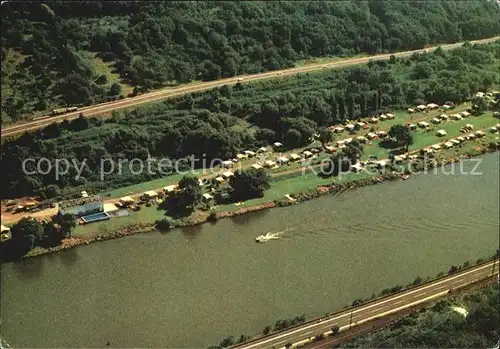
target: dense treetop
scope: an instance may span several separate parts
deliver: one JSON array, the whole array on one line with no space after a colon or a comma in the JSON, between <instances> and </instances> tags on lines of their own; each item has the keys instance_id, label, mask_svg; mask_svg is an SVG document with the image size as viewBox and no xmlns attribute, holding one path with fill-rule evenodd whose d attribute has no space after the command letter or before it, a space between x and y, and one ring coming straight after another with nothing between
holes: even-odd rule
<instances>
[{"instance_id":1,"label":"dense treetop","mask_svg":"<svg viewBox=\"0 0 500 349\"><path fill-rule=\"evenodd\" d=\"M201 2L108 2L97 1L79 2L74 1L54 2L9 2L2 5L1 55L2 59L2 123L7 123L36 112L42 113L57 106L89 104L117 98L132 91L137 92L173 83L181 83L193 80L210 80L237 75L291 67L299 60L328 55L342 56L422 48L428 44L469 40L498 35L498 7L495 2L477 1L434 1L413 2L372 0L368 1L294 2L286 1L244 2L209 1Z\"/></svg>"},{"instance_id":2,"label":"dense treetop","mask_svg":"<svg viewBox=\"0 0 500 349\"><path fill-rule=\"evenodd\" d=\"M418 348L492 348L497 344L499 332L498 328L499 320L499 304L498 300L499 290L498 284L494 283L481 289L472 291L458 296L458 299L446 299L440 301L430 309L417 312L403 318L390 327L374 333L358 337L347 343L343 343L342 348ZM452 309L453 306L462 307L467 310L468 314L466 318Z\"/></svg>"},{"instance_id":3,"label":"dense treetop","mask_svg":"<svg viewBox=\"0 0 500 349\"><path fill-rule=\"evenodd\" d=\"M117 114L107 119L81 118L68 122L50 125L43 129L24 134L18 139L5 141L1 149L2 168L7 168L0 189L2 198L37 193L47 197L82 190L108 189L152 179L161 175L133 175L124 170L122 175L110 175L100 182L99 171L101 158L126 159L155 157L159 158L182 159L192 154L199 159L232 158L238 151L250 149L280 141L289 149L307 145L311 136L328 126L352 119L367 117L388 108L395 109L428 102L442 104L447 101L458 102L466 100L476 92L495 88L499 85L500 41L486 45L466 45L451 51L438 50L425 54L415 54L407 59L392 59L388 61L373 61L368 64L344 69L332 70L218 88L213 90L184 96ZM55 173L26 175L22 171L22 163L27 157L65 158L86 161L82 178L76 180L74 170L55 181Z\"/></svg>"}]
</instances>

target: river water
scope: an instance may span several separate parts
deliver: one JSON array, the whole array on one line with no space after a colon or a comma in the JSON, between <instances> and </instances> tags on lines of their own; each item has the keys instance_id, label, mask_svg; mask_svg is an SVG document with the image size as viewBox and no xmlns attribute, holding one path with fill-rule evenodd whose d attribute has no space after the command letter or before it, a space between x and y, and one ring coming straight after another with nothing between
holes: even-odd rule
<instances>
[{"instance_id":1,"label":"river water","mask_svg":"<svg viewBox=\"0 0 500 349\"><path fill-rule=\"evenodd\" d=\"M453 265L492 255L499 246L499 204L498 155L484 156L478 170L484 175L415 175L409 180L363 188L337 196L324 197L301 204L238 217L166 234L154 233L94 244L64 252L2 266L1 300L2 336L12 347L102 347L110 341L110 347L203 348L218 343L225 335L255 334L278 319L292 317L305 313L307 317L318 316L338 309L358 298L364 298L393 285L410 283L417 276L433 276ZM254 243L255 237L272 230L286 230L281 238L261 244ZM463 168L470 170L476 164L468 161Z\"/></svg>"}]
</instances>

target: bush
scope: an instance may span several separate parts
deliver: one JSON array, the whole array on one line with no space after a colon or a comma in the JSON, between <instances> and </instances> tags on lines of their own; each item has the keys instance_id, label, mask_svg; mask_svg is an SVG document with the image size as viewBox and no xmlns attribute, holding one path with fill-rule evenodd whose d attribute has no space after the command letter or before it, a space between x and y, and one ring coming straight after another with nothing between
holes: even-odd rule
<instances>
[{"instance_id":1,"label":"bush","mask_svg":"<svg viewBox=\"0 0 500 349\"><path fill-rule=\"evenodd\" d=\"M108 79L106 75L101 75L96 79L95 83L99 85L102 85L107 83L108 81Z\"/></svg>"},{"instance_id":2,"label":"bush","mask_svg":"<svg viewBox=\"0 0 500 349\"><path fill-rule=\"evenodd\" d=\"M165 219L157 220L155 223L156 228L161 231L169 231L173 228L174 228L173 222L169 219L167 218L163 218Z\"/></svg>"},{"instance_id":3,"label":"bush","mask_svg":"<svg viewBox=\"0 0 500 349\"><path fill-rule=\"evenodd\" d=\"M211 212L210 213L207 218L207 221L212 222L216 222L218 219L217 213L213 211Z\"/></svg>"},{"instance_id":4,"label":"bush","mask_svg":"<svg viewBox=\"0 0 500 349\"><path fill-rule=\"evenodd\" d=\"M317 341L323 340L325 338L324 334L321 333L321 334L316 335L314 340Z\"/></svg>"}]
</instances>

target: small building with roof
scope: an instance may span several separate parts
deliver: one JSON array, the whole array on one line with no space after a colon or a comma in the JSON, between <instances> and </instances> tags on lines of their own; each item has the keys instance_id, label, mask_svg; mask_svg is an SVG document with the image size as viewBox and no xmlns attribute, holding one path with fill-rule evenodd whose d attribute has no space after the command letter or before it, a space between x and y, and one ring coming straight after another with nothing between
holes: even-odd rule
<instances>
[{"instance_id":1,"label":"small building with roof","mask_svg":"<svg viewBox=\"0 0 500 349\"><path fill-rule=\"evenodd\" d=\"M341 127L335 127L334 130L335 133L341 133L345 130Z\"/></svg>"},{"instance_id":2,"label":"small building with roof","mask_svg":"<svg viewBox=\"0 0 500 349\"><path fill-rule=\"evenodd\" d=\"M226 179L230 178L230 177L234 176L234 173L231 171L226 171L222 173L222 177Z\"/></svg>"},{"instance_id":3,"label":"small building with roof","mask_svg":"<svg viewBox=\"0 0 500 349\"><path fill-rule=\"evenodd\" d=\"M225 160L227 161L222 161L222 163L221 163L223 168L229 168L233 167L233 162L230 160Z\"/></svg>"},{"instance_id":4,"label":"small building with roof","mask_svg":"<svg viewBox=\"0 0 500 349\"><path fill-rule=\"evenodd\" d=\"M165 187L162 189L166 192L164 193L170 193L174 192L177 188L177 185L169 185Z\"/></svg>"},{"instance_id":5,"label":"small building with roof","mask_svg":"<svg viewBox=\"0 0 500 349\"><path fill-rule=\"evenodd\" d=\"M276 166L276 163L274 161L270 160L266 160L264 163L264 166L268 168L271 168Z\"/></svg>"},{"instance_id":6,"label":"small building with roof","mask_svg":"<svg viewBox=\"0 0 500 349\"><path fill-rule=\"evenodd\" d=\"M313 156L313 153L309 151L308 152L307 150L302 153L303 154L305 158L309 158Z\"/></svg>"},{"instance_id":7,"label":"small building with roof","mask_svg":"<svg viewBox=\"0 0 500 349\"><path fill-rule=\"evenodd\" d=\"M279 157L276 161L277 164L282 165L289 163L289 159L287 157L283 156L281 157Z\"/></svg>"},{"instance_id":8,"label":"small building with roof","mask_svg":"<svg viewBox=\"0 0 500 349\"><path fill-rule=\"evenodd\" d=\"M209 201L213 199L213 196L212 195L208 193L204 193L202 196L205 201Z\"/></svg>"},{"instance_id":9,"label":"small building with roof","mask_svg":"<svg viewBox=\"0 0 500 349\"><path fill-rule=\"evenodd\" d=\"M158 196L158 193L152 190L144 192L143 196L150 198L154 198Z\"/></svg>"},{"instance_id":10,"label":"small building with roof","mask_svg":"<svg viewBox=\"0 0 500 349\"><path fill-rule=\"evenodd\" d=\"M250 150L245 150L244 153L246 156L250 158L255 156L256 154L256 153Z\"/></svg>"}]
</instances>

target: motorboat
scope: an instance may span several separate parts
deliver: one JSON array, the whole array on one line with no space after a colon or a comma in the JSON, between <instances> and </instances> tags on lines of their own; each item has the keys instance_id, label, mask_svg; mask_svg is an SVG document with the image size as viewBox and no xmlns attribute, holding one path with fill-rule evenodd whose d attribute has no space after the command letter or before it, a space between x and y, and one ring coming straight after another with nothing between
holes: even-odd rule
<instances>
[{"instance_id":1,"label":"motorboat","mask_svg":"<svg viewBox=\"0 0 500 349\"><path fill-rule=\"evenodd\" d=\"M258 242L260 243L268 241L272 239L276 239L280 237L278 235L282 232L272 233L272 231L271 231L267 233L259 236L256 238L256 242Z\"/></svg>"}]
</instances>

